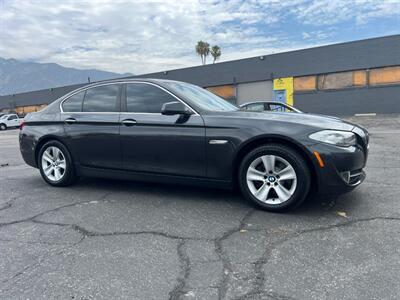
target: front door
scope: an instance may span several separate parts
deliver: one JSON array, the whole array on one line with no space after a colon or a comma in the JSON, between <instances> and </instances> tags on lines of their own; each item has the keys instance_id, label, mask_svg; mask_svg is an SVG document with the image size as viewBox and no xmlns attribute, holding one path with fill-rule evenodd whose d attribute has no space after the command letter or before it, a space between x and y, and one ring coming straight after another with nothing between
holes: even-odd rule
<instances>
[{"instance_id":1,"label":"front door","mask_svg":"<svg viewBox=\"0 0 400 300\"><path fill-rule=\"evenodd\" d=\"M65 135L66 137L65 142L73 157L81 166L103 168L121 169L121 152L119 134L120 89L121 85L117 84L108 84L94 87L82 92L77 93L66 100L62 103L63 111L61 117L64 124Z\"/></svg>"},{"instance_id":2,"label":"front door","mask_svg":"<svg viewBox=\"0 0 400 300\"><path fill-rule=\"evenodd\" d=\"M155 84L138 82L125 84L125 92L121 116L121 123L120 127L123 167L127 170L134 171L197 177L204 177L206 173L205 152L205 129L203 119L197 113L186 117L175 115L169 116L161 114L161 108L165 102L180 101L165 90Z\"/></svg>"}]
</instances>

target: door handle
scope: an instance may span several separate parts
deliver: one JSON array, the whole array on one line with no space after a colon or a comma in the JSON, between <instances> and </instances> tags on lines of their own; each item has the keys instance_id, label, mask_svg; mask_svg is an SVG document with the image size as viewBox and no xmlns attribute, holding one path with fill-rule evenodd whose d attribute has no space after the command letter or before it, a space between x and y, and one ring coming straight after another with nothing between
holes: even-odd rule
<instances>
[{"instance_id":1,"label":"door handle","mask_svg":"<svg viewBox=\"0 0 400 300\"><path fill-rule=\"evenodd\" d=\"M76 123L76 119L72 118L68 118L64 120L65 123L70 124Z\"/></svg>"},{"instance_id":2,"label":"door handle","mask_svg":"<svg viewBox=\"0 0 400 300\"><path fill-rule=\"evenodd\" d=\"M126 119L121 122L121 123L126 126L132 126L136 124L137 123L136 120L130 119Z\"/></svg>"}]
</instances>

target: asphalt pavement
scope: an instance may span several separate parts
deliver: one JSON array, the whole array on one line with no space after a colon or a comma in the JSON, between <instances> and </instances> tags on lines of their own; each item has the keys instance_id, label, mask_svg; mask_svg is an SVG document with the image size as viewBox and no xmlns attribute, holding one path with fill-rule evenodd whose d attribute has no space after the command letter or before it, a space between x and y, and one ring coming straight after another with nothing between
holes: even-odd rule
<instances>
[{"instance_id":1,"label":"asphalt pavement","mask_svg":"<svg viewBox=\"0 0 400 300\"><path fill-rule=\"evenodd\" d=\"M241 198L238 192L185 186L85 178L69 188L55 188L48 185L41 179L39 171L24 164L19 152L18 141L18 130L0 131L0 299L287 299L399 299L400 292L400 116L394 116L352 117L352 121L362 124L371 132L370 150L366 180L356 191L337 197L319 197L307 201L296 210L285 214L274 214L255 209Z\"/></svg>"}]
</instances>

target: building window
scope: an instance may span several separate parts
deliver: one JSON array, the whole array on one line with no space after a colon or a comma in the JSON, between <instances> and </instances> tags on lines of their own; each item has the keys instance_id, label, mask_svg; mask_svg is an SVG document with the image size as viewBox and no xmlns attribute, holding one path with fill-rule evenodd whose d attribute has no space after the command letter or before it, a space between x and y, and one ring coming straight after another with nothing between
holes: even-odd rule
<instances>
[{"instance_id":1,"label":"building window","mask_svg":"<svg viewBox=\"0 0 400 300\"><path fill-rule=\"evenodd\" d=\"M316 89L316 76L303 76L301 77L295 77L294 80L294 91L311 91Z\"/></svg>"},{"instance_id":2,"label":"building window","mask_svg":"<svg viewBox=\"0 0 400 300\"><path fill-rule=\"evenodd\" d=\"M46 104L41 104L43 105L27 106L23 106L25 107L19 106L21 107L16 107L16 109L15 110L18 115L27 115L25 114L39 111L47 106Z\"/></svg>"},{"instance_id":3,"label":"building window","mask_svg":"<svg viewBox=\"0 0 400 300\"><path fill-rule=\"evenodd\" d=\"M335 89L340 89L350 87L354 86L353 85L353 72L340 72L342 73L323 74L318 76L318 89L322 90Z\"/></svg>"},{"instance_id":4,"label":"building window","mask_svg":"<svg viewBox=\"0 0 400 300\"><path fill-rule=\"evenodd\" d=\"M206 89L211 92L227 100L231 100L235 99L236 95L235 90L235 86L231 85L223 85L225 86L221 86L207 87Z\"/></svg>"},{"instance_id":5,"label":"building window","mask_svg":"<svg viewBox=\"0 0 400 300\"><path fill-rule=\"evenodd\" d=\"M380 85L387 84L400 83L400 66L396 66L394 67L387 67L381 68L371 69L369 73L369 84L372 85Z\"/></svg>"},{"instance_id":6,"label":"building window","mask_svg":"<svg viewBox=\"0 0 400 300\"><path fill-rule=\"evenodd\" d=\"M353 85L356 86L365 86L367 83L367 74L365 70L358 70L353 72Z\"/></svg>"},{"instance_id":7,"label":"building window","mask_svg":"<svg viewBox=\"0 0 400 300\"><path fill-rule=\"evenodd\" d=\"M369 86L391 84L400 84L400 66L395 66L389 67L376 68L369 70L369 77L367 70L360 70L341 72L325 74L321 74L313 76L303 76L294 78L294 91L297 92L312 91L318 88L318 90L331 90L355 87L363 87L369 85Z\"/></svg>"}]
</instances>

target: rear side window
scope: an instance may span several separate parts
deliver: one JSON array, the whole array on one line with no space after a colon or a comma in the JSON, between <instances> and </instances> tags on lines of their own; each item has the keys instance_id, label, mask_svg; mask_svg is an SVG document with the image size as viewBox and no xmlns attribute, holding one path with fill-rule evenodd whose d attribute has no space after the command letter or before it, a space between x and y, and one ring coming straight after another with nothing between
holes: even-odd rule
<instances>
[{"instance_id":1,"label":"rear side window","mask_svg":"<svg viewBox=\"0 0 400 300\"><path fill-rule=\"evenodd\" d=\"M254 104L250 104L246 106L245 107L246 110L257 111L263 111L264 109L264 104L262 103L252 103Z\"/></svg>"},{"instance_id":2,"label":"rear side window","mask_svg":"<svg viewBox=\"0 0 400 300\"><path fill-rule=\"evenodd\" d=\"M281 105L277 104L269 104L269 109L272 111L285 111L285 107Z\"/></svg>"},{"instance_id":3,"label":"rear side window","mask_svg":"<svg viewBox=\"0 0 400 300\"><path fill-rule=\"evenodd\" d=\"M127 108L127 112L146 113L161 113L162 105L169 102L177 101L173 96L161 89L155 86L147 84L141 83L134 83L130 84L127 84L126 92Z\"/></svg>"},{"instance_id":4,"label":"rear side window","mask_svg":"<svg viewBox=\"0 0 400 300\"><path fill-rule=\"evenodd\" d=\"M82 110L82 103L85 95L85 91L84 91L73 95L63 102L62 107L64 112L81 112Z\"/></svg>"},{"instance_id":5,"label":"rear side window","mask_svg":"<svg viewBox=\"0 0 400 300\"><path fill-rule=\"evenodd\" d=\"M106 85L92 88L87 90L84 98L83 105L83 112L116 112L120 110L117 107L117 99L118 89L119 85L114 84L112 85Z\"/></svg>"}]
</instances>

